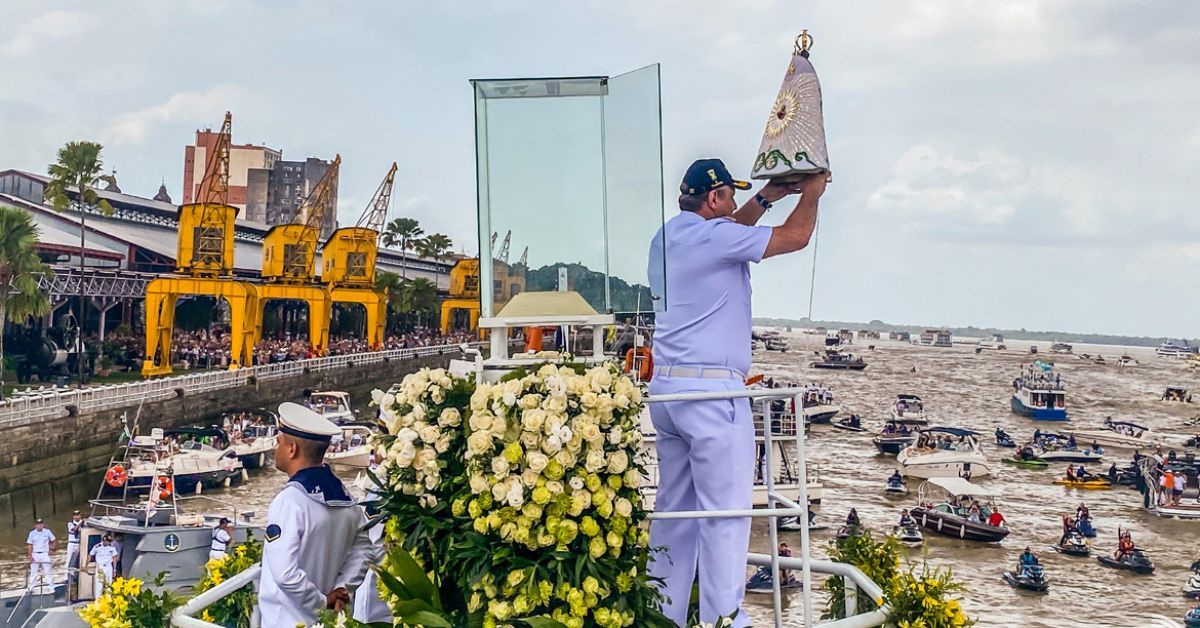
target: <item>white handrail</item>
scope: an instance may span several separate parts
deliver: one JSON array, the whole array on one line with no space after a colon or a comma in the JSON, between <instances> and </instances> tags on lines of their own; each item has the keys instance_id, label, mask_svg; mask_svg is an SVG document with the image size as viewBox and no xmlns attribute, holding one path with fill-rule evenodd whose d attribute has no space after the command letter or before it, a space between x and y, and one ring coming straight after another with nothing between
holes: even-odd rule
<instances>
[{"instance_id":1,"label":"white handrail","mask_svg":"<svg viewBox=\"0 0 1200 628\"><path fill-rule=\"evenodd\" d=\"M80 389L15 391L12 398L0 402L0 427L25 423L44 418L65 416L69 413L68 406L74 406L77 413L88 413L135 405L144 401L154 402L175 397L180 389L186 395L244 386L252 376L258 381L283 378L307 371L316 372L345 368L351 364L374 364L387 360L420 357L461 350L464 345L482 347L484 343L471 343L438 345L323 357L269 364L234 370L209 371L114 385L98 386Z\"/></svg>"},{"instance_id":2,"label":"white handrail","mask_svg":"<svg viewBox=\"0 0 1200 628\"><path fill-rule=\"evenodd\" d=\"M219 600L235 592L248 584L255 584L261 571L261 563L256 563L245 570L192 598L172 612L170 618L172 625L181 628L222 628L221 626L193 617ZM255 627L258 610L257 604L250 624Z\"/></svg>"}]
</instances>

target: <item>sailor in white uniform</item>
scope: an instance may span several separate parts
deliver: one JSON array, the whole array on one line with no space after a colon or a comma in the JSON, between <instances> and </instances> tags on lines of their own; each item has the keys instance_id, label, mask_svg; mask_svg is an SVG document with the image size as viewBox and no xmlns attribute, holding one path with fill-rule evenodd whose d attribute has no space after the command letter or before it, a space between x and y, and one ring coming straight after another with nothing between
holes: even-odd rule
<instances>
[{"instance_id":1,"label":"sailor in white uniform","mask_svg":"<svg viewBox=\"0 0 1200 628\"><path fill-rule=\"evenodd\" d=\"M222 517L219 521L217 526L213 531L210 546L209 560L217 560L225 558L232 540L232 524L229 519Z\"/></svg>"},{"instance_id":2,"label":"sailor in white uniform","mask_svg":"<svg viewBox=\"0 0 1200 628\"><path fill-rule=\"evenodd\" d=\"M51 569L52 564L51 553L55 550L56 539L52 532L45 527L43 519L38 518L35 523L35 528L30 531L27 536L27 544L29 548L30 571L29 582L29 589L38 586L50 586L52 582Z\"/></svg>"},{"instance_id":3,"label":"sailor in white uniform","mask_svg":"<svg viewBox=\"0 0 1200 628\"><path fill-rule=\"evenodd\" d=\"M113 544L112 536L106 534L102 539L101 543L94 545L90 551L89 555L96 568L93 580L93 597L98 598L102 595L105 587L112 583L114 578L116 565L119 558L119 551Z\"/></svg>"},{"instance_id":4,"label":"sailor in white uniform","mask_svg":"<svg viewBox=\"0 0 1200 628\"><path fill-rule=\"evenodd\" d=\"M67 548L67 561L66 566L69 577L71 581L75 581L76 577L76 571L79 565L80 530L82 526L82 517L79 510L75 510L67 524L68 541Z\"/></svg>"},{"instance_id":5,"label":"sailor in white uniform","mask_svg":"<svg viewBox=\"0 0 1200 628\"><path fill-rule=\"evenodd\" d=\"M652 395L742 390L751 359L751 295L749 263L804 248L815 227L817 201L825 187L825 175L811 176L793 185L770 183L739 210L733 200L735 189L749 189L750 183L734 180L720 159L693 162L684 176L679 201L681 213L668 221L651 242L650 273L652 294L666 301L666 309L657 315L653 347L654 375L649 388ZM655 507L659 511L751 509L755 463L754 428L748 399L651 404L651 417L657 433L656 445L660 477ZM699 565L701 622L712 623L739 610L743 598L751 519L747 518L656 520L650 527L650 546L667 549L653 557L649 573L662 580L666 615L680 626L686 625L691 588ZM803 193L795 209L779 227L754 226L773 202L796 192ZM745 613L739 611L734 626L740 628L750 625Z\"/></svg>"},{"instance_id":6,"label":"sailor in white uniform","mask_svg":"<svg viewBox=\"0 0 1200 628\"><path fill-rule=\"evenodd\" d=\"M259 599L263 628L288 628L315 623L319 609L329 608L339 611L351 602L351 594L362 582L373 553L366 529L366 516L343 484L322 461L332 436L341 433L341 429L312 410L290 402L279 407L279 435L275 455L276 468L289 475L289 481L272 502L268 511Z\"/></svg>"},{"instance_id":7,"label":"sailor in white uniform","mask_svg":"<svg viewBox=\"0 0 1200 628\"><path fill-rule=\"evenodd\" d=\"M390 625L393 619L392 611L381 598L378 588L378 582L376 573L372 570L367 572L366 576L354 599L353 619L362 623L384 622ZM379 487L372 483L367 496L368 507L366 511L369 520L375 523L367 530L372 546L371 565L378 565L384 557L382 541L384 526L382 521L377 521L379 514L370 502L380 499ZM372 461L371 470L381 483L387 484L386 468L378 463L379 454L372 452Z\"/></svg>"}]
</instances>

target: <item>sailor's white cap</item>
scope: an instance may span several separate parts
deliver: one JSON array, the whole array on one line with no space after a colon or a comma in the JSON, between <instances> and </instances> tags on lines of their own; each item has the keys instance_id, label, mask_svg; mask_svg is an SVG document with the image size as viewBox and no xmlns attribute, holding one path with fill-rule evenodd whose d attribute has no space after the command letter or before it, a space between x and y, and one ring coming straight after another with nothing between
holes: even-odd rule
<instances>
[{"instance_id":1,"label":"sailor's white cap","mask_svg":"<svg viewBox=\"0 0 1200 628\"><path fill-rule=\"evenodd\" d=\"M293 402L284 402L278 407L279 427L280 431L295 437L328 442L333 435L341 434L342 429L311 409Z\"/></svg>"}]
</instances>

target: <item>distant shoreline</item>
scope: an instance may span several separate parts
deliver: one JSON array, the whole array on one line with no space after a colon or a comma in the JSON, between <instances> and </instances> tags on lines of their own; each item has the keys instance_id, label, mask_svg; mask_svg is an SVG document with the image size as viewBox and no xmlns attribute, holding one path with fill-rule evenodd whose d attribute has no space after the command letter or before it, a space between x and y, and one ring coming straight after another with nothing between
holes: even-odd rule
<instances>
[{"instance_id":1,"label":"distant shoreline","mask_svg":"<svg viewBox=\"0 0 1200 628\"><path fill-rule=\"evenodd\" d=\"M972 326L962 327L944 327L932 325L891 324L876 320L868 322L810 320L806 319L757 318L753 319L753 325L781 327L799 327L804 328L825 327L830 330L849 329L853 331L866 330L877 332L902 331L917 334L927 329L949 329L953 335L977 338L987 338L995 334L1001 335L1007 340L1017 340L1035 342L1059 342L1121 346L1156 347L1167 341L1186 340L1193 345L1200 344L1200 339L1188 339L1165 337L1134 336L1111 334L1094 334L1058 331L1033 331L1022 329L981 328Z\"/></svg>"}]
</instances>

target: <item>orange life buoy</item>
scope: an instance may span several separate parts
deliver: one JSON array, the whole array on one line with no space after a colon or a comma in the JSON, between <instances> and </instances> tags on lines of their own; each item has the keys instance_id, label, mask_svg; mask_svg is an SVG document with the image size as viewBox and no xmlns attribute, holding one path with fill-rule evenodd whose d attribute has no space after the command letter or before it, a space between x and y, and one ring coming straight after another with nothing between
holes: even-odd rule
<instances>
[{"instance_id":1,"label":"orange life buoy","mask_svg":"<svg viewBox=\"0 0 1200 628\"><path fill-rule=\"evenodd\" d=\"M170 498L173 491L173 482L169 476L161 476L158 478L159 484L159 491L160 489L159 497L164 500Z\"/></svg>"},{"instance_id":2,"label":"orange life buoy","mask_svg":"<svg viewBox=\"0 0 1200 628\"><path fill-rule=\"evenodd\" d=\"M116 487L123 487L127 479L127 473L123 466L118 464L108 469L105 475L105 481L109 486Z\"/></svg>"},{"instance_id":3,"label":"orange life buoy","mask_svg":"<svg viewBox=\"0 0 1200 628\"><path fill-rule=\"evenodd\" d=\"M752 376L746 379L744 383L745 386L751 386L760 383L764 380L765 374L760 373Z\"/></svg>"},{"instance_id":4,"label":"orange life buoy","mask_svg":"<svg viewBox=\"0 0 1200 628\"><path fill-rule=\"evenodd\" d=\"M650 381L653 374L653 363L651 351L645 347L637 347L628 349L625 355L624 366L624 372L629 373L634 372L635 362L641 361L637 366L637 376L642 381Z\"/></svg>"}]
</instances>

